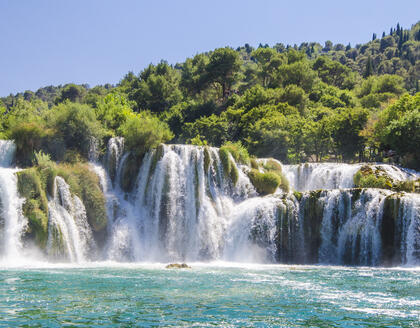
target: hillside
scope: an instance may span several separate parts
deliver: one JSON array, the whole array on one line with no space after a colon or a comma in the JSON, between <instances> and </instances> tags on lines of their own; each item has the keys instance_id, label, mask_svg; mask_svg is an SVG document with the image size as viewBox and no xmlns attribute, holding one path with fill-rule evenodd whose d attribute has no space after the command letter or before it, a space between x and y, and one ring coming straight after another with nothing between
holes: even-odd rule
<instances>
[{"instance_id":1,"label":"hillside","mask_svg":"<svg viewBox=\"0 0 420 328\"><path fill-rule=\"evenodd\" d=\"M253 155L261 157L274 157L286 163L297 163L305 161L391 161L415 168L420 168L420 159L417 148L420 143L420 97L419 90L420 68L420 21L407 30L398 25L379 38L374 34L371 42L354 46L325 42L324 46L317 43L303 43L298 46L277 44L272 47L261 45L256 49L248 45L236 49L222 48L195 56L173 66L162 60L158 65L150 65L137 75L129 71L116 86L108 84L91 88L86 85L51 86L2 98L0 106L4 107L1 128L3 137L15 139L18 147L18 162L22 165L31 165L35 152L43 151L56 160L67 160L77 154L81 159L87 156L87 147L92 137L101 149L111 136L124 135L139 159L149 147L154 147L160 142L203 144L220 146L228 142L239 142Z\"/></svg>"}]
</instances>

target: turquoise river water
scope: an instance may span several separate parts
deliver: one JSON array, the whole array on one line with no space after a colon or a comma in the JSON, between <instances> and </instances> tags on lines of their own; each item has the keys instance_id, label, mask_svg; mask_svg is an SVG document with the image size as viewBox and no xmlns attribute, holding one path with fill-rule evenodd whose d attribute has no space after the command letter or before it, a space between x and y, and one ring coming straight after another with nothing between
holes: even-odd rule
<instances>
[{"instance_id":1,"label":"turquoise river water","mask_svg":"<svg viewBox=\"0 0 420 328\"><path fill-rule=\"evenodd\" d=\"M238 265L229 263L191 264L191 269L165 269L163 264L137 264L94 263L83 266L47 265L24 267L0 267L0 327L130 327L173 326L200 327L204 326L249 327L420 327L420 268L394 268L390 269L363 267L263 265Z\"/></svg>"}]
</instances>

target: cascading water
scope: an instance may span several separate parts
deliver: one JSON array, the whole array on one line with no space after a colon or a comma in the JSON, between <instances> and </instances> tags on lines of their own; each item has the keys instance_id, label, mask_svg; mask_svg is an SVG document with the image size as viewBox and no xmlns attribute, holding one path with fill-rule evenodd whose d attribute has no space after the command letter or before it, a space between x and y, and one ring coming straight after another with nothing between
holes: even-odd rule
<instances>
[{"instance_id":1,"label":"cascading water","mask_svg":"<svg viewBox=\"0 0 420 328\"><path fill-rule=\"evenodd\" d=\"M283 166L285 174L290 176L295 189L306 190L298 201L292 194L277 193L271 196L259 197L245 173L249 168L234 164L238 172L238 181L235 185L225 176L217 148L174 145L163 145L145 155L137 177L135 191L126 194L116 186L110 199L113 203L114 223L110 229L106 257L114 260L137 261L194 261L221 259L231 261L349 264L356 265L378 265L385 262L382 219L386 197L392 195L391 191L376 190L342 189L353 187L353 175L362 165L332 164L310 164L306 166ZM397 263L415 263L419 257L419 210L414 204L415 195L403 194L400 199L412 211L400 214L402 227L399 248L404 248L404 254ZM387 171L394 171L393 179L403 179L414 174L391 166L386 166ZM128 155L120 151L114 172L120 172ZM311 191L326 186L332 190ZM112 147L123 142L110 141ZM300 176L295 175L301 169Z\"/></svg>"},{"instance_id":2,"label":"cascading water","mask_svg":"<svg viewBox=\"0 0 420 328\"><path fill-rule=\"evenodd\" d=\"M139 165L133 160L133 155L124 150L124 138L111 138L108 144L108 150L103 166L98 161L96 148L92 147L90 168L98 175L101 189L106 200L108 224L99 237L87 218L85 204L73 193L64 179L58 176L54 180L53 194L48 201L48 234L44 254L56 261L69 261L80 262L92 260L133 261L204 261L218 260L250 262L313 263L353 265L420 265L420 198L419 194L397 193L387 190L353 188L353 176L363 165L333 164L308 164L296 166L282 165L283 172L289 179L293 192L285 193L279 189L273 195L259 196L247 175L250 167L237 164L230 154L229 161L237 178L233 183L231 172L226 172L217 148L182 145L162 145L146 154ZM0 141L0 194L0 253L3 258L16 258L24 255L27 242L27 220L22 214L22 199L18 196L16 170L8 167L13 162L15 147L12 141ZM417 179L418 172L382 164L373 164L371 169L381 175L383 171L393 180ZM260 169L270 162L260 160ZM127 176L127 172L134 172L138 166L138 173Z\"/></svg>"},{"instance_id":3,"label":"cascading water","mask_svg":"<svg viewBox=\"0 0 420 328\"><path fill-rule=\"evenodd\" d=\"M327 189L350 188L353 186L353 176L362 165L355 164L357 165L329 163L304 163L306 164L292 165L283 165L283 171L294 189L300 191L307 191L321 189Z\"/></svg>"},{"instance_id":4,"label":"cascading water","mask_svg":"<svg viewBox=\"0 0 420 328\"><path fill-rule=\"evenodd\" d=\"M364 164L324 163L304 163L306 164L290 165L283 165L283 170L291 185L296 191L307 191L321 189L335 189L352 188L354 185L353 178L355 174ZM373 171L381 171L394 181L400 181L420 178L420 173L413 170L397 167L399 166L384 164L369 164Z\"/></svg>"},{"instance_id":5,"label":"cascading water","mask_svg":"<svg viewBox=\"0 0 420 328\"><path fill-rule=\"evenodd\" d=\"M22 246L21 235L27 223L26 219L22 216L22 205L23 201L19 196L17 188L17 179L15 175L17 169L9 168L13 161L16 150L16 147L13 141L7 140L0 140L0 258L6 261L10 259L15 261L21 256L22 250Z\"/></svg>"},{"instance_id":6,"label":"cascading water","mask_svg":"<svg viewBox=\"0 0 420 328\"><path fill-rule=\"evenodd\" d=\"M271 201L258 202L258 198L247 200L248 196L256 193L243 171L238 169L238 180L235 186L224 176L223 167L216 149L208 147L206 155L202 147L170 145L164 146L146 155L138 175L135 194L131 202L123 201L121 215L115 220L110 237L109 254L112 259L143 260L209 260L214 259L243 260L250 255L251 238L258 239L260 234L265 233L266 245L260 253L267 251L266 246L273 248L275 206L263 205ZM259 222L253 222L259 219L262 223L269 215L271 223L258 230ZM267 252L274 253L273 249Z\"/></svg>"},{"instance_id":7,"label":"cascading water","mask_svg":"<svg viewBox=\"0 0 420 328\"><path fill-rule=\"evenodd\" d=\"M67 258L70 262L80 262L84 261L94 254L96 246L93 238L91 229L87 221L86 212L85 208L81 200L76 196L71 194L70 189L68 185L63 178L56 176L54 186L54 197L48 202L49 218L48 230L47 253L50 257L57 259Z\"/></svg>"}]
</instances>

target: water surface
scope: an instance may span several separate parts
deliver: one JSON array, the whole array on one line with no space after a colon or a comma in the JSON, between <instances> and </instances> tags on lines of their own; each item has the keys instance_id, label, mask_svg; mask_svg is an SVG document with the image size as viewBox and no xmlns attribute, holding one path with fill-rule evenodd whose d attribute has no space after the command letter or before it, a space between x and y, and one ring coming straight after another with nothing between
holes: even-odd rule
<instances>
[{"instance_id":1,"label":"water surface","mask_svg":"<svg viewBox=\"0 0 420 328\"><path fill-rule=\"evenodd\" d=\"M419 327L420 313L420 268L369 268L310 266L209 264L192 264L192 269L164 269L164 264L90 264L86 267L56 266L13 268L0 269L0 326L45 327L87 327L178 326L249 326L264 327L268 326L293 327L297 326L316 327Z\"/></svg>"}]
</instances>

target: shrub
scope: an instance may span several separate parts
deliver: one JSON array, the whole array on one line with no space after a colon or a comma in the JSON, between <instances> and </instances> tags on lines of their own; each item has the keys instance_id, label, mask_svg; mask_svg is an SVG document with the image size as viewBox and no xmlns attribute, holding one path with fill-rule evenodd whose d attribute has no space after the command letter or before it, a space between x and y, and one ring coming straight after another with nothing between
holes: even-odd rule
<instances>
[{"instance_id":1,"label":"shrub","mask_svg":"<svg viewBox=\"0 0 420 328\"><path fill-rule=\"evenodd\" d=\"M123 123L119 129L119 133L125 138L125 146L137 156L141 157L149 150L156 147L161 143L167 142L173 138L173 135L166 123L160 121L159 119L148 112L142 112L137 114L133 114L127 117L127 120Z\"/></svg>"},{"instance_id":2,"label":"shrub","mask_svg":"<svg viewBox=\"0 0 420 328\"><path fill-rule=\"evenodd\" d=\"M54 133L51 129L46 129L42 123L36 122L24 122L16 125L11 128L10 136L15 142L17 150L16 153L16 159L18 163L24 166L32 165L34 151L39 151L45 138Z\"/></svg>"},{"instance_id":3,"label":"shrub","mask_svg":"<svg viewBox=\"0 0 420 328\"><path fill-rule=\"evenodd\" d=\"M200 136L201 135L197 135L193 138L189 139L189 143L193 145L200 146L206 146L207 144L207 142L204 137Z\"/></svg>"},{"instance_id":4,"label":"shrub","mask_svg":"<svg viewBox=\"0 0 420 328\"><path fill-rule=\"evenodd\" d=\"M58 105L52 109L46 117L47 122L50 122L54 129L60 133L64 141L66 148L77 151L87 157L90 149L89 148L90 142L94 137L100 144L105 133L105 132L97 118L94 109L87 105L67 102Z\"/></svg>"}]
</instances>

